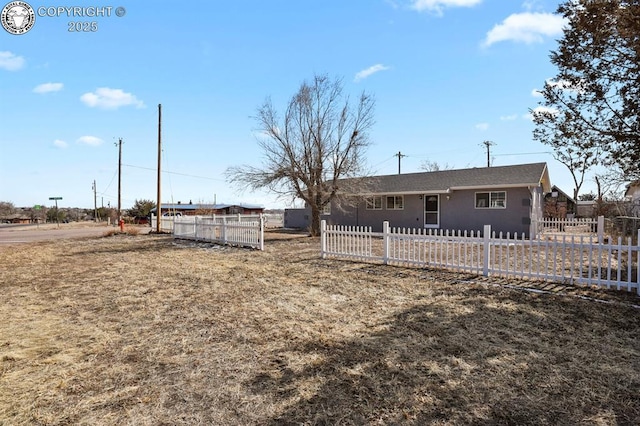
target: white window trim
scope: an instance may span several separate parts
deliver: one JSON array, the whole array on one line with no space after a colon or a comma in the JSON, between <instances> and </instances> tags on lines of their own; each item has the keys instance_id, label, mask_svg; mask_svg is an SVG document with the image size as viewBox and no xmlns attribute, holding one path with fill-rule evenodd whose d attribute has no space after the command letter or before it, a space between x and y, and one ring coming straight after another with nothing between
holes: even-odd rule
<instances>
[{"instance_id":1,"label":"white window trim","mask_svg":"<svg viewBox=\"0 0 640 426\"><path fill-rule=\"evenodd\" d=\"M366 206L366 210L382 210L383 208L383 203L384 201L383 196L370 196L365 200ZM379 207L376 207L375 199L380 199L380 203Z\"/></svg>"},{"instance_id":2,"label":"white window trim","mask_svg":"<svg viewBox=\"0 0 640 426\"><path fill-rule=\"evenodd\" d=\"M506 209L507 205L507 191L479 191L474 193L474 208L476 209L483 210ZM492 206L492 199L491 194L496 193L504 193L504 206ZM488 199L488 206L484 207L479 207L477 204L477 198L478 194L489 194Z\"/></svg>"},{"instance_id":3,"label":"white window trim","mask_svg":"<svg viewBox=\"0 0 640 426\"><path fill-rule=\"evenodd\" d=\"M385 206L387 210L404 210L404 204L405 206L404 199L404 195L393 195L389 196L385 196ZM402 201L402 207L397 207L397 203L396 201L399 197ZM394 198L393 207L389 208L389 198Z\"/></svg>"}]
</instances>

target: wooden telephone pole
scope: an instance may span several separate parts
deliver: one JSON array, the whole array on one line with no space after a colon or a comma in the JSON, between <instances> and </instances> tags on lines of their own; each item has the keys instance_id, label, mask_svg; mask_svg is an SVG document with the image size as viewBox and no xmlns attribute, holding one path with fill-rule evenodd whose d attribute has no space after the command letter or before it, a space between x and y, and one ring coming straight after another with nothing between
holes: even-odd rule
<instances>
[{"instance_id":1,"label":"wooden telephone pole","mask_svg":"<svg viewBox=\"0 0 640 426\"><path fill-rule=\"evenodd\" d=\"M487 153L487 167L490 167L490 147L496 144L490 141L485 141L481 143L486 147Z\"/></svg>"},{"instance_id":2,"label":"wooden telephone pole","mask_svg":"<svg viewBox=\"0 0 640 426\"><path fill-rule=\"evenodd\" d=\"M161 208L161 104L158 104L158 144L157 167L157 199L156 218L157 216L156 225L156 232L159 233L161 232L161 219L162 215Z\"/></svg>"},{"instance_id":3,"label":"wooden telephone pole","mask_svg":"<svg viewBox=\"0 0 640 426\"><path fill-rule=\"evenodd\" d=\"M406 157L406 155L401 154L400 150L397 154L395 154L393 155L398 157L398 174L401 174L401 159L402 157Z\"/></svg>"},{"instance_id":4,"label":"wooden telephone pole","mask_svg":"<svg viewBox=\"0 0 640 426\"><path fill-rule=\"evenodd\" d=\"M118 167L118 199L117 210L118 224L120 223L121 217L121 179L122 157L122 142L123 144L122 138L119 138L119 142L115 144L119 148Z\"/></svg>"},{"instance_id":5,"label":"wooden telephone pole","mask_svg":"<svg viewBox=\"0 0 640 426\"><path fill-rule=\"evenodd\" d=\"M98 222L97 207L97 196L96 192L97 190L96 186L96 182L94 179L93 183L93 187L92 187L94 194L94 222Z\"/></svg>"}]
</instances>

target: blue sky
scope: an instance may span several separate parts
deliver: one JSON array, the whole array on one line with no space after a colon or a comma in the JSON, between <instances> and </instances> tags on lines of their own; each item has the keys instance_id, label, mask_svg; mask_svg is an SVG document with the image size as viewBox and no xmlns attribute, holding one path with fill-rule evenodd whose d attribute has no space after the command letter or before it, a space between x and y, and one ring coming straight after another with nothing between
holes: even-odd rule
<instances>
[{"instance_id":1,"label":"blue sky","mask_svg":"<svg viewBox=\"0 0 640 426\"><path fill-rule=\"evenodd\" d=\"M122 207L130 208L135 199L156 199L158 104L162 104L163 175L162 200L177 202L259 203L268 208L287 207L291 202L263 192L239 192L225 181L224 171L230 166L245 164L259 165L262 158L255 139L255 109L269 96L281 111L302 82L320 73L343 79L345 92L355 96L364 90L376 98L375 120L366 160L376 174L398 173L398 152L402 152L401 172L417 172L426 160L456 168L486 166L485 140L491 141L492 166L547 161L552 182L571 194L573 185L569 172L550 155L549 148L533 140L529 109L539 105L535 91L557 72L548 59L561 34L562 20L554 14L559 1L449 0L275 0L167 2L30 2L37 20L28 34L14 35L0 29L0 199L21 206L50 205L49 196L62 196L61 206L93 208L92 181L97 181L98 205L117 205L118 138L123 138ZM111 16L92 17L54 16L52 7L79 6L111 7ZM73 22L96 22L96 32L68 32ZM114 16L118 5L126 9L124 17ZM582 192L588 192L594 185L587 180Z\"/></svg>"}]
</instances>

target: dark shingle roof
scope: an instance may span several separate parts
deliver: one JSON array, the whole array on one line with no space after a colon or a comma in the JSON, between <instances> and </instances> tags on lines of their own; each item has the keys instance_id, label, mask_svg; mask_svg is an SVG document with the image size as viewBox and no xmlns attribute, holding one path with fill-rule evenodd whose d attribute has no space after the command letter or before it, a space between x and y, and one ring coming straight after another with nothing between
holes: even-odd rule
<instances>
[{"instance_id":1,"label":"dark shingle roof","mask_svg":"<svg viewBox=\"0 0 640 426\"><path fill-rule=\"evenodd\" d=\"M180 210L184 211L189 210L221 210L230 207L239 207L247 209L263 209L264 207L260 205L252 204L198 204L176 203L162 203L162 209L176 210ZM151 209L152 212L156 211L156 208Z\"/></svg>"},{"instance_id":2,"label":"dark shingle roof","mask_svg":"<svg viewBox=\"0 0 640 426\"><path fill-rule=\"evenodd\" d=\"M532 163L530 164L450 170L367 177L355 180L349 179L343 180L345 187L349 187L349 181L353 182L362 190L346 190L351 193L360 192L375 194L379 194L439 192L467 189L518 187L535 186L542 185L545 192L550 191L550 185L546 163Z\"/></svg>"}]
</instances>

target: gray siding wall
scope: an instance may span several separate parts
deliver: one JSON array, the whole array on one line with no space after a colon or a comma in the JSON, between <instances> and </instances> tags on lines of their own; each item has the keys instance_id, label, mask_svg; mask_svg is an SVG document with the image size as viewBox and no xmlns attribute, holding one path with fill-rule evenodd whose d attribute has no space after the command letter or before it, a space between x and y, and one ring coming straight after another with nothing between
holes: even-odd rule
<instances>
[{"instance_id":1,"label":"gray siding wall","mask_svg":"<svg viewBox=\"0 0 640 426\"><path fill-rule=\"evenodd\" d=\"M305 229L309 227L310 221L311 213L310 209L302 208L298 208L294 209L285 209L284 214L284 228L301 229Z\"/></svg>"},{"instance_id":2,"label":"gray siding wall","mask_svg":"<svg viewBox=\"0 0 640 426\"><path fill-rule=\"evenodd\" d=\"M479 209L475 207L475 190L455 191L450 194L448 200L446 194L439 194L440 210L439 225L438 229L453 230L482 231L485 224L491 225L494 232L515 233L529 235L531 214L531 191L527 188L512 188L508 189L495 189L491 191L506 191L506 209ZM381 232L383 221L389 221L391 227L424 228L424 197L419 195L404 195L404 210L386 210L386 197L383 197L383 210L366 210L366 201L362 200L354 207L350 206L342 208L332 204L331 215L323 217L329 224L359 226L370 226L375 231Z\"/></svg>"},{"instance_id":3,"label":"gray siding wall","mask_svg":"<svg viewBox=\"0 0 640 426\"><path fill-rule=\"evenodd\" d=\"M449 200L441 196L441 229L482 230L485 225L491 225L493 231L507 233L529 234L531 213L531 193L528 188L511 188L509 189L495 189L491 191L506 191L506 209L480 209L475 207L475 194L482 191L471 190L463 191L456 191L451 194Z\"/></svg>"}]
</instances>

